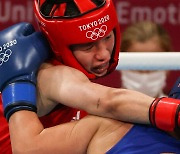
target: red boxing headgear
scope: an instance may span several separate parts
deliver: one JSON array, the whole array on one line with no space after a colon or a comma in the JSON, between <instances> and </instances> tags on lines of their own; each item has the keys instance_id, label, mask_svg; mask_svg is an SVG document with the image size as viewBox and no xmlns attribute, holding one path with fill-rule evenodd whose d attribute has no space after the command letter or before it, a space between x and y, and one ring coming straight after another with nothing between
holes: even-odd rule
<instances>
[{"instance_id":1,"label":"red boxing headgear","mask_svg":"<svg viewBox=\"0 0 180 154\"><path fill-rule=\"evenodd\" d=\"M97 0L97 5L93 1L95 0L34 0L35 8L35 14L37 18L40 28L45 34L49 41L53 51L55 53L57 60L66 65L77 69L84 73L88 78L93 79L96 77L94 74L87 72L76 59L70 49L71 45L88 43L96 41L101 39L107 35L113 30L115 34L115 44L113 53L110 61L110 65L108 69L108 73L113 71L117 66L120 49L120 30L118 21L115 9L112 0ZM66 14L66 9L69 2L74 3L78 10L78 15L74 15L68 16Z\"/></svg>"}]
</instances>

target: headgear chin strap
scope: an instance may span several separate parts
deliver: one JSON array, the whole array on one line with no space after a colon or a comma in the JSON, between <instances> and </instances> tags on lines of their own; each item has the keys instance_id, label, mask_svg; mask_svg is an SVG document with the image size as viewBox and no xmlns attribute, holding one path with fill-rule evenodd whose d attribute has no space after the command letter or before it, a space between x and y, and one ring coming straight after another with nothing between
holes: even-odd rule
<instances>
[{"instance_id":1,"label":"headgear chin strap","mask_svg":"<svg viewBox=\"0 0 180 154\"><path fill-rule=\"evenodd\" d=\"M93 79L97 77L94 74L90 73L85 69L83 67L76 59L72 53L70 49L71 45L88 43L96 41L101 39L107 35L113 30L115 34L115 44L113 53L111 58L110 65L108 69L108 73L112 72L117 66L120 48L120 31L116 13L112 0L98 0L99 5L98 6L90 0L35 0L34 2L35 10L35 14L37 18L40 28L45 34L49 41L53 51L55 53L57 60L64 64L77 69L84 73L88 78ZM68 2L73 2L77 6L78 10L77 15L67 16L65 12Z\"/></svg>"}]
</instances>

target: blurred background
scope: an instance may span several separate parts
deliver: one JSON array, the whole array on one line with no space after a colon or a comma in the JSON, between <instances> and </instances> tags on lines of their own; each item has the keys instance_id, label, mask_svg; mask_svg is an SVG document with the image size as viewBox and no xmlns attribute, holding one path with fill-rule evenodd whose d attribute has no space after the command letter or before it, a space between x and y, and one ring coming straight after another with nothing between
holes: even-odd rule
<instances>
[{"instance_id":1,"label":"blurred background","mask_svg":"<svg viewBox=\"0 0 180 154\"><path fill-rule=\"evenodd\" d=\"M121 30L122 32L129 26L134 23L141 21L148 20L161 25L166 29L172 41L173 51L180 52L180 1L178 0L113 0L116 8ZM0 0L0 31L7 27L16 23L25 21L33 24L37 28L37 24L34 16L33 9L33 0L25 0L21 1L17 0ZM116 87L121 87L121 73L117 70L111 74L104 77L93 82L100 83L107 86ZM163 92L168 93L175 81L180 75L180 71L170 71L170 74L167 79L167 83L165 88Z\"/></svg>"}]
</instances>

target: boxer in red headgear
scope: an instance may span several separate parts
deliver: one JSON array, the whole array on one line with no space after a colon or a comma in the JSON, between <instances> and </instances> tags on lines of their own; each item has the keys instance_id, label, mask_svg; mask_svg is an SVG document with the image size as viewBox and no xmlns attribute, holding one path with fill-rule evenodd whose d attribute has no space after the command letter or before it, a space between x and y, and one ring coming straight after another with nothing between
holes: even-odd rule
<instances>
[{"instance_id":1,"label":"boxer in red headgear","mask_svg":"<svg viewBox=\"0 0 180 154\"><path fill-rule=\"evenodd\" d=\"M46 35L50 43L54 56L50 63L56 65L63 64L77 69L84 73L89 79L93 79L109 73L115 70L118 61L120 45L120 30L115 9L112 0L100 0L94 1L88 0L84 1L80 0L46 0L48 1L40 0L35 0L34 2L35 14L37 18L41 31ZM83 48L79 48L84 50L84 46L88 46L85 48L89 48L89 44L95 43L98 42L102 42L110 45L104 48L111 48L107 56L103 59L93 58L98 54L96 53L91 58L88 56L82 58L84 59L89 59L94 62L89 64L87 60L84 64L74 51L77 45L83 44ZM69 121L73 119L78 119L83 117L87 114L85 112L74 109L68 108L66 113L66 107L59 106L62 110L64 114L60 114L59 109L52 113L51 118L56 119L56 124L62 122L62 117ZM53 121L51 120L46 120L51 116L47 116L42 118L48 127L47 121ZM104 53L108 50L101 49ZM97 48L92 50L98 52ZM108 41L100 41L105 39ZM107 43L111 41L112 43ZM48 107L48 112L50 109ZM113 43L111 40L113 39ZM86 67L88 64L88 68ZM57 119L61 119L60 121Z\"/></svg>"},{"instance_id":2,"label":"boxer in red headgear","mask_svg":"<svg viewBox=\"0 0 180 154\"><path fill-rule=\"evenodd\" d=\"M150 122L145 118L149 118L145 109L142 111L142 105L146 104L149 110L149 112L151 123L161 129L172 131L175 127L179 127L178 120L172 120L173 119L179 119L177 115L179 103L174 100L174 106L171 104L173 100L168 98L155 99L145 96L139 96L139 93L120 90L122 92L111 95L109 88L105 87L99 87L99 85L93 84L91 83L89 87L83 82L86 81L89 85L89 80L85 79L85 76L79 73L82 72L90 79L103 76L114 70L117 64L120 46L120 33L118 21L115 9L112 0L88 0L84 1L80 0L35 0L35 13L41 30L47 37L55 56L53 62L55 64L65 64L58 70L59 76L55 78L52 71L52 75L47 74L45 75L50 77L56 84L61 83L58 87L54 85L49 86L49 89L56 89L57 93L51 96L52 100L55 99L65 105L84 109L92 114L96 114L101 116L105 116L131 122ZM111 114L118 111L117 110L113 110L116 105L122 107L118 112L119 113L128 109L133 111L128 115L124 115L121 113L121 116L114 117L114 115L108 115L110 110ZM162 110L162 106L166 107L170 105L172 109L167 115L174 115L172 119L169 116L169 121L166 119L164 123L164 111ZM47 89L47 86L42 86L46 79L42 77L39 81L41 89ZM93 101L99 107L99 102L104 111L94 110ZM130 97L136 105L136 109L135 110L131 104ZM129 108L123 107L119 104L121 103L125 103ZM115 97L117 98L115 105L112 105ZM70 85L70 90L63 87ZM126 93L129 100L125 101L126 95ZM72 89L71 96L68 95ZM156 110L158 110L158 114L155 115ZM62 88L65 91L63 96ZM73 68L78 69L78 73ZM71 66L66 68L64 65ZM92 100L91 96L96 98ZM66 97L71 97L71 99L67 99ZM88 104L92 105L92 109ZM54 80L54 79L59 78L61 79ZM61 90L61 94L58 94ZM43 111L42 107L40 111ZM48 106L44 104L43 106ZM66 83L70 82L70 84Z\"/></svg>"},{"instance_id":3,"label":"boxer in red headgear","mask_svg":"<svg viewBox=\"0 0 180 154\"><path fill-rule=\"evenodd\" d=\"M54 52L54 56L51 60L52 64L57 65L62 64L73 67L79 70L85 74L89 79L94 79L98 74L94 74L86 69L83 65L79 63L77 59L73 54L70 48L74 45L85 44L95 42L106 39L108 41L102 41L107 43L109 42L109 38L115 35L115 44L114 40L110 45L112 49L108 55L110 58L104 63L101 58L101 62L95 66L97 71L101 66L101 72L103 67L105 68L103 75L107 74L113 71L117 65L119 53L120 45L120 32L116 14L114 7L111 0L105 1L94 1L86 0L86 2L81 0L70 1L68 0L34 0L35 14L38 20L40 28L44 33L47 37L51 45L52 51ZM41 120L46 128L57 124L79 119L87 115L87 113L76 109L67 107L63 105L59 105L59 101L61 103L65 101L58 98L62 96L58 96L57 99L39 101L42 103L38 103L38 108L41 108L38 112L41 117ZM68 73L69 74L62 73L65 74L67 80L72 82L75 79L68 77L73 75ZM9 138L7 139L8 134L5 138L0 139L1 143L4 143L4 140L7 140L9 144ZM50 79L54 79L50 77L47 79L42 78L46 82L51 83ZM77 106L69 105L73 107L78 107L80 101L76 100ZM58 80L62 80L62 76L58 76ZM55 92L53 97L58 95ZM77 75L77 71L72 73ZM3 118L3 124L6 119ZM79 77L80 81L85 79L82 79ZM74 96L71 96L74 101ZM75 13L71 15L72 11ZM53 102L58 102L58 106L56 103ZM49 76L52 73L48 73ZM81 86L81 83L77 84ZM5 123L4 126L8 126ZM57 93L58 89L55 90ZM74 8L74 10L70 8ZM67 68L71 70L73 69ZM56 71L55 69L54 75ZM45 114L50 113L47 115Z\"/></svg>"},{"instance_id":4,"label":"boxer in red headgear","mask_svg":"<svg viewBox=\"0 0 180 154\"><path fill-rule=\"evenodd\" d=\"M46 36L50 43L54 56L50 63L57 65L64 65L72 67L77 69L84 73L89 79L94 79L97 77L103 76L115 70L116 66L117 66L120 48L120 29L115 9L112 1L110 0L104 1L106 0L93 1L89 0L85 1L79 0L71 1L73 0L48 0L46 1L42 0L38 0L34 2L35 13L41 30ZM73 119L78 119L83 117L87 114L83 111L73 109L60 106L61 112L55 109L51 114L53 116L46 116L42 118L42 122L48 126L52 126L47 122L53 120L46 120L50 117L56 120L56 124L62 122L62 119L66 119L67 122ZM83 47L80 47L80 50L84 50L84 49L90 53L95 52L93 56L86 56L82 58L78 56L77 51L73 51L83 43ZM98 44L111 44L106 46L99 50L101 50L107 55L101 59L102 55L97 55L101 58L96 58L98 51L97 46L97 42L101 42ZM89 64L87 60L94 61ZM48 106L48 111L52 108ZM42 113L42 107L41 110Z\"/></svg>"},{"instance_id":5,"label":"boxer in red headgear","mask_svg":"<svg viewBox=\"0 0 180 154\"><path fill-rule=\"evenodd\" d=\"M95 75L85 69L78 61L74 56L70 48L72 44L73 45L80 44L85 44L95 42L105 37L112 31L114 32L115 36L115 43L112 55L111 54L110 64L108 68L108 73L112 72L115 68L118 62L118 58L120 49L120 31L116 13L115 9L111 0L100 0L96 2L89 0L84 1L80 0L71 1L73 0L58 0L56 1L35 1L35 14L37 18L40 28L46 35L51 45L52 49L55 54L56 59L61 63L65 64L65 65L73 67L81 71L86 74L88 78L92 79L96 77ZM77 9L77 13L73 14L68 14L68 9L74 6L74 9ZM69 11L73 11L73 9Z\"/></svg>"}]
</instances>

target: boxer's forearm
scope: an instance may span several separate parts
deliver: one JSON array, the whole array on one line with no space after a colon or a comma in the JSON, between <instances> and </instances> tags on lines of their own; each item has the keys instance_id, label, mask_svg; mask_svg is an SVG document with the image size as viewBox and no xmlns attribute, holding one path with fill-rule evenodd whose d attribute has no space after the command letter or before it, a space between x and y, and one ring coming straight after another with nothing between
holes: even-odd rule
<instances>
[{"instance_id":1,"label":"boxer's forearm","mask_svg":"<svg viewBox=\"0 0 180 154\"><path fill-rule=\"evenodd\" d=\"M45 128L42 125L37 116L34 112L28 111L21 111L14 113L10 118L9 123L10 135L13 153L24 153L22 154L29 153L37 154L54 153L72 153L72 151L76 151L76 147L75 146L78 146L75 141L74 135L72 134L71 133L75 125L70 123L63 125L59 125L55 127ZM73 146L69 147L69 145L74 145L74 147Z\"/></svg>"},{"instance_id":2,"label":"boxer's forearm","mask_svg":"<svg viewBox=\"0 0 180 154\"><path fill-rule=\"evenodd\" d=\"M9 126L10 134L12 149L14 153L25 152L26 150L32 151L34 150L32 149L37 147L33 140L35 140L35 137L39 134L41 133L44 128L36 117L36 113L28 111L18 111L11 116L9 120Z\"/></svg>"},{"instance_id":3,"label":"boxer's forearm","mask_svg":"<svg viewBox=\"0 0 180 154\"><path fill-rule=\"evenodd\" d=\"M113 117L119 120L128 122L146 124L150 124L149 117L149 108L154 99L154 98L148 96L138 92L125 89L115 89L111 90L111 95L109 95L109 97L106 103L105 111L109 112L109 113L112 119Z\"/></svg>"},{"instance_id":4,"label":"boxer's forearm","mask_svg":"<svg viewBox=\"0 0 180 154\"><path fill-rule=\"evenodd\" d=\"M35 113L30 111L19 111L17 112L16 112L10 117L9 124L10 135L12 148L13 153L24 153L22 154L30 153L34 154L65 153L85 153L87 150L88 145L91 140L93 135L97 130L99 128L99 124L98 119L96 120L93 118L88 118L83 120L71 122L63 124L48 128L44 128ZM85 126L87 127L82 127Z\"/></svg>"}]
</instances>

